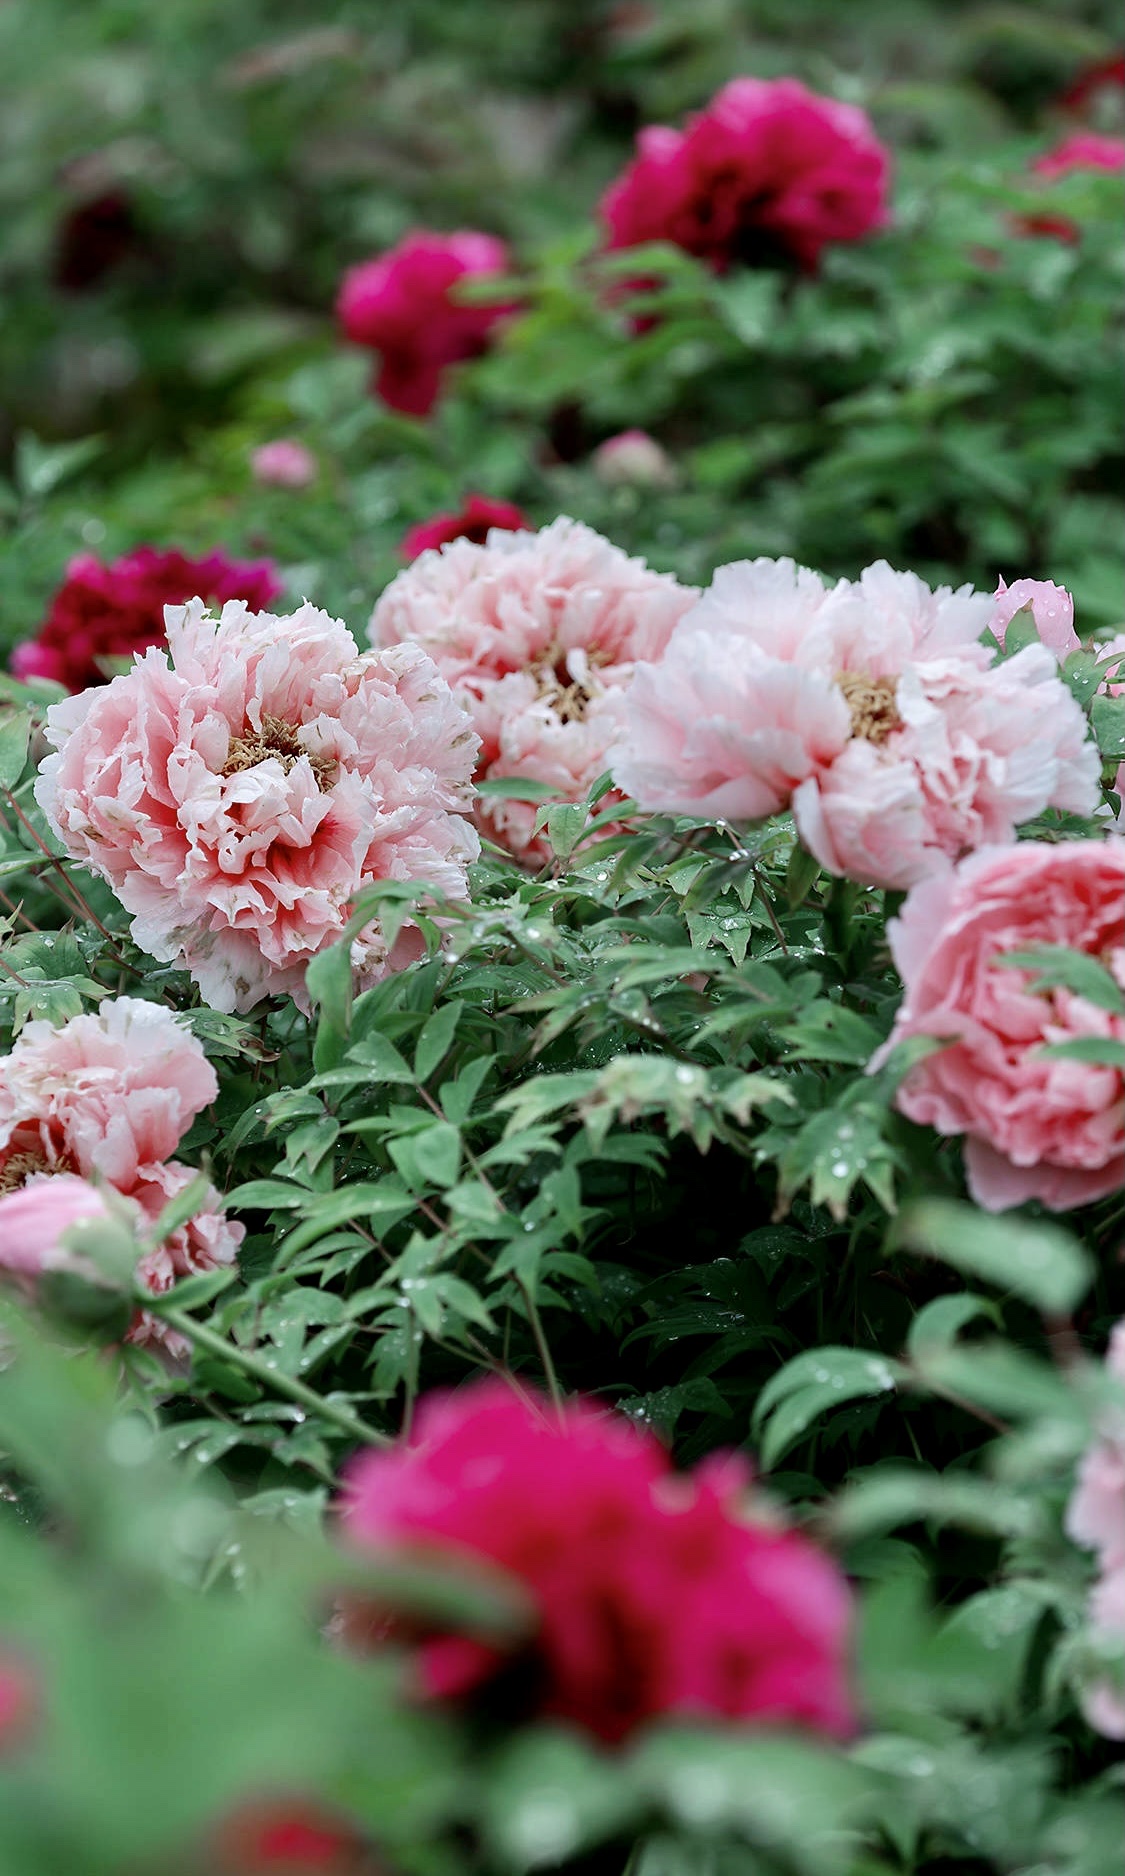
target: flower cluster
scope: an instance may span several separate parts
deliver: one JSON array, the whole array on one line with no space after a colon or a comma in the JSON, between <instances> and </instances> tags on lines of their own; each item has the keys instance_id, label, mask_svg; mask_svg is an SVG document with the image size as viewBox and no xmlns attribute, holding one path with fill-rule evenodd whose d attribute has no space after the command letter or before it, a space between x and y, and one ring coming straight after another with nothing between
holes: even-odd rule
<instances>
[{"instance_id":1,"label":"flower cluster","mask_svg":"<svg viewBox=\"0 0 1125 1876\"><path fill-rule=\"evenodd\" d=\"M346 273L337 299L337 315L346 337L356 345L374 350L381 356L373 387L386 404L409 415L425 417L438 398L446 368L486 351L496 323L515 309L510 301L464 302L455 297L456 288L465 281L506 273L509 253L502 240L473 230L444 235L417 229L379 258L358 264Z\"/></svg>"},{"instance_id":2,"label":"flower cluster","mask_svg":"<svg viewBox=\"0 0 1125 1876\"><path fill-rule=\"evenodd\" d=\"M423 1687L432 1695L459 1699L485 1689L502 1670L522 1676L531 1710L571 1720L608 1740L620 1740L649 1718L670 1712L803 1725L831 1735L846 1735L854 1720L846 1672L851 1597L836 1567L801 1536L776 1525L743 1518L737 1500L746 1480L739 1460L714 1458L688 1476L676 1475L660 1443L630 1423L577 1399L555 1415L546 1402L521 1398L501 1381L488 1380L424 1401L410 1442L388 1451L369 1451L354 1461L343 1507L347 1535L357 1544L396 1554L498 1566L530 1592L537 1626L520 1663L477 1641L450 1634L432 1634L419 1648Z\"/></svg>"},{"instance_id":3,"label":"flower cluster","mask_svg":"<svg viewBox=\"0 0 1125 1876\"><path fill-rule=\"evenodd\" d=\"M693 590L629 557L591 529L563 516L537 533L492 531L484 546L460 540L422 556L391 583L375 606L370 627L372 641L386 646L412 640L426 649L469 709L481 743L478 778L517 777L542 781L567 800L580 800L608 766L607 753L618 731L622 700L636 661L660 658L678 621L696 597ZM537 857L545 850L534 834L535 808L524 801L498 800L477 811L482 827L517 856Z\"/></svg>"},{"instance_id":4,"label":"flower cluster","mask_svg":"<svg viewBox=\"0 0 1125 1876\"><path fill-rule=\"evenodd\" d=\"M35 792L67 851L108 882L132 918L133 937L152 957L185 965L215 1009L245 1009L272 992L302 996L307 961L341 937L362 888L384 880L419 880L445 896L462 897L478 840L467 818L477 738L430 658L414 645L362 656L344 626L308 604L286 619L228 604L217 621L197 601L169 615L169 652L152 650L109 685L51 707L45 733L57 752L43 763ZM358 933L353 952L358 973L369 982L419 953L418 932L404 932L392 954L375 920Z\"/></svg>"},{"instance_id":5,"label":"flower cluster","mask_svg":"<svg viewBox=\"0 0 1125 1876\"><path fill-rule=\"evenodd\" d=\"M794 79L762 80L742 76L729 82L681 131L653 125L640 132L637 157L602 198L601 213L613 250L666 240L723 272L732 264L786 257L807 269L814 268L827 244L859 240L885 223L889 156L860 109L814 94Z\"/></svg>"},{"instance_id":6,"label":"flower cluster","mask_svg":"<svg viewBox=\"0 0 1125 1876\"><path fill-rule=\"evenodd\" d=\"M190 1125L218 1095L217 1078L198 1042L167 1008L152 1002L123 996L104 1000L96 1014L79 1015L57 1029L44 1021L29 1022L0 1066L0 1193L6 1194L0 1265L28 1286L52 1264L60 1235L72 1225L106 1218L104 1203L90 1181L97 1180L136 1208L137 1231L150 1234L169 1202L184 1192L199 1175L172 1157ZM193 1216L140 1258L136 1274L143 1286L160 1295L180 1277L233 1263L245 1228L222 1217L218 1193L207 1187ZM168 1339L156 1319L142 1313L129 1333L132 1340Z\"/></svg>"},{"instance_id":7,"label":"flower cluster","mask_svg":"<svg viewBox=\"0 0 1125 1876\"><path fill-rule=\"evenodd\" d=\"M55 594L38 636L15 647L10 662L18 679L51 678L73 692L107 681L116 665L165 640L165 608L198 597L218 606L237 598L258 609L268 606L281 590L273 568L267 562L239 563L220 551L195 559L175 550L159 550L145 545L108 564L87 553L77 556L69 563L66 578Z\"/></svg>"},{"instance_id":8,"label":"flower cluster","mask_svg":"<svg viewBox=\"0 0 1125 1876\"><path fill-rule=\"evenodd\" d=\"M971 1194L988 1211L1002 1210L1034 1197L1056 1212L1096 1199L1125 1186L1125 1077L1111 1062L1047 1055L1044 1047L1088 1038L1125 1043L1125 1017L1063 986L1039 991L1032 972L1010 962L1007 954L1042 945L1065 946L1103 962L1125 990L1125 839L1047 844L1029 842L983 851L914 888L888 932L895 963L906 989L890 1040L871 1065L877 1067L894 1044L908 1037L930 1036L944 1045L912 1068L897 1091L897 1104L906 1115L945 1134L966 1136L966 1167Z\"/></svg>"},{"instance_id":9,"label":"flower cluster","mask_svg":"<svg viewBox=\"0 0 1125 1876\"><path fill-rule=\"evenodd\" d=\"M1067 1511L1067 1530L1074 1541L1096 1552L1100 1576L1090 1599L1091 1626L1116 1653L1121 1671L1125 1675L1125 1404L1107 1416L1103 1431L1083 1459L1076 1488ZM1125 1678L1114 1685L1109 1679L1086 1688L1085 1711L1091 1726L1108 1737L1125 1741ZM1125 1320L1113 1330L1106 1359L1107 1374L1125 1394Z\"/></svg>"},{"instance_id":10,"label":"flower cluster","mask_svg":"<svg viewBox=\"0 0 1125 1876\"><path fill-rule=\"evenodd\" d=\"M722 566L705 596L680 622L662 659L640 668L624 702L624 728L613 758L615 778L643 807L748 821L791 807L803 841L828 872L887 888L905 888L969 850L1010 839L1016 827L1050 805L1089 814L1098 806L1099 761L1081 710L1059 678L1055 657L1044 645L1032 645L997 663L979 636L1006 608L969 588L930 590L917 576L877 564L832 589L791 560L759 560Z\"/></svg>"}]
</instances>

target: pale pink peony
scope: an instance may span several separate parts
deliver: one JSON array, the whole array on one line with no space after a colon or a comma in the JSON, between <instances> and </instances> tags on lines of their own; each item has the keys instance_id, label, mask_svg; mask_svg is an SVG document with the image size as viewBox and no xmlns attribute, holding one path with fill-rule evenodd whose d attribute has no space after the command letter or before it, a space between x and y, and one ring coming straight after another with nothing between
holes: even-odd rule
<instances>
[{"instance_id":1,"label":"pale pink peony","mask_svg":"<svg viewBox=\"0 0 1125 1876\"><path fill-rule=\"evenodd\" d=\"M918 577L878 564L832 589L790 560L759 560L720 567L709 590L678 626L661 661L640 669L623 706L623 733L612 755L616 781L645 808L751 820L791 806L803 841L827 870L876 885L902 889L982 843L1009 839L1017 825L1051 805L1092 813L1097 801L1098 762L1081 710L1059 678L1053 656L1038 645L995 667L980 639L995 602L969 588L931 590Z\"/></svg>"},{"instance_id":2,"label":"pale pink peony","mask_svg":"<svg viewBox=\"0 0 1125 1876\"><path fill-rule=\"evenodd\" d=\"M666 488L674 486L677 479L674 463L662 445L644 430L633 428L610 437L596 448L591 458L591 465L596 476L606 487L627 486L642 488Z\"/></svg>"},{"instance_id":3,"label":"pale pink peony","mask_svg":"<svg viewBox=\"0 0 1125 1876\"><path fill-rule=\"evenodd\" d=\"M67 850L110 884L132 918L132 936L152 957L186 966L213 1008L246 1010L266 995L289 992L302 1000L307 961L340 938L358 892L378 880L419 880L441 894L463 898L477 839L467 819L476 738L429 657L412 645L362 657L345 626L307 604L287 619L228 604L217 621L196 602L168 610L168 654L153 649L109 685L50 708L45 734L59 752L43 764L35 793ZM358 972L369 983L417 953L417 934L408 934L392 958L375 921L363 930L353 952Z\"/></svg>"},{"instance_id":4,"label":"pale pink peony","mask_svg":"<svg viewBox=\"0 0 1125 1876\"><path fill-rule=\"evenodd\" d=\"M170 1157L195 1119L215 1100L219 1088L214 1071L193 1034L164 1006L128 996L105 999L96 1013L79 1015L57 1029L43 1020L27 1024L0 1065L0 1179L16 1154L32 1154L43 1170L67 1169L88 1178L95 1174L124 1193L133 1191L142 1171Z\"/></svg>"},{"instance_id":5,"label":"pale pink peony","mask_svg":"<svg viewBox=\"0 0 1125 1876\"><path fill-rule=\"evenodd\" d=\"M260 485L294 489L305 488L315 481L318 471L317 459L305 445L292 438L278 438L259 446L251 452L250 463L254 478Z\"/></svg>"},{"instance_id":6,"label":"pale pink peony","mask_svg":"<svg viewBox=\"0 0 1125 1876\"><path fill-rule=\"evenodd\" d=\"M1004 647L1008 625L1017 614L1030 610L1039 639L1062 663L1072 650L1080 648L1080 641L1074 629L1074 600L1066 589L1050 581L1019 579L1009 587L1001 577L994 599L994 611L987 624L1000 645Z\"/></svg>"},{"instance_id":7,"label":"pale pink peony","mask_svg":"<svg viewBox=\"0 0 1125 1876\"><path fill-rule=\"evenodd\" d=\"M1004 1210L1034 1197L1056 1212L1114 1193L1125 1181L1125 1082L1119 1067L1044 1055L1041 1047L1086 1036L1125 1042L1125 1019L1063 988L1036 995L1031 972L1006 964L1005 953L1045 944L1063 945L1102 960L1125 987L1125 840L1111 838L1051 845L1030 842L985 850L916 886L888 930L894 961L907 989L890 1038L869 1065L876 1070L893 1045L911 1036L932 1036L946 1044L910 1070L895 1096L900 1111L943 1134L967 1136L966 1167L971 1195L988 1211Z\"/></svg>"},{"instance_id":8,"label":"pale pink peony","mask_svg":"<svg viewBox=\"0 0 1125 1876\"><path fill-rule=\"evenodd\" d=\"M492 531L483 547L462 539L422 556L391 583L375 607L370 626L372 642L390 646L409 639L426 648L468 709L481 742L478 778L515 777L545 782L564 799L580 800L608 765L608 750L618 731L621 701L637 660L658 659L695 593L625 554L587 526L562 517L537 533ZM539 858L546 849L534 835L535 806L505 799L477 809L482 827L519 857Z\"/></svg>"},{"instance_id":9,"label":"pale pink peony","mask_svg":"<svg viewBox=\"0 0 1125 1876\"><path fill-rule=\"evenodd\" d=\"M1125 1565L1108 1571L1095 1586L1090 1598L1089 1612L1094 1641L1102 1644L1107 1655L1111 1650L1117 1666L1118 1678L1092 1682L1084 1689L1083 1710L1091 1727L1106 1737L1116 1740L1125 1740L1125 1592Z\"/></svg>"},{"instance_id":10,"label":"pale pink peony","mask_svg":"<svg viewBox=\"0 0 1125 1876\"><path fill-rule=\"evenodd\" d=\"M65 1240L76 1228L88 1223L107 1224L112 1222L104 1197L85 1179L73 1173L54 1177L34 1176L27 1184L0 1195L0 1271L34 1296L40 1279L50 1271L75 1267L77 1257Z\"/></svg>"}]
</instances>

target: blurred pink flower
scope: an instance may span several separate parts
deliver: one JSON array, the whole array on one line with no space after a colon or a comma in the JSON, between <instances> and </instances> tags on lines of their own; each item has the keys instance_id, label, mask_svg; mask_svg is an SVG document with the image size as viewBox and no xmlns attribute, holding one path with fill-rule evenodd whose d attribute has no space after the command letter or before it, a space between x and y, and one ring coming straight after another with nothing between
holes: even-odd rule
<instances>
[{"instance_id":1,"label":"blurred pink flower","mask_svg":"<svg viewBox=\"0 0 1125 1876\"><path fill-rule=\"evenodd\" d=\"M57 681L73 692L107 682L113 660L131 660L136 654L165 641L165 608L197 597L219 604L238 597L253 606L266 607L282 589L269 562L235 562L221 550L197 559L177 551L142 546L107 564L86 553L70 560L65 579L54 595L37 638L16 645L10 659L12 673L22 681L42 676Z\"/></svg>"},{"instance_id":2,"label":"blurred pink flower","mask_svg":"<svg viewBox=\"0 0 1125 1876\"><path fill-rule=\"evenodd\" d=\"M628 429L603 441L593 452L591 465L596 476L606 486L631 486L639 488L666 488L674 486L677 478L674 464L662 445L645 431L638 429Z\"/></svg>"},{"instance_id":3,"label":"blurred pink flower","mask_svg":"<svg viewBox=\"0 0 1125 1876\"><path fill-rule=\"evenodd\" d=\"M744 1518L738 1501L747 1474L740 1460L711 1459L690 1475L675 1474L658 1441L627 1421L582 1400L570 1400L557 1415L544 1400L519 1398L505 1383L490 1379L423 1401L410 1444L362 1454L351 1465L343 1507L346 1532L353 1543L393 1555L499 1566L530 1592L537 1628L526 1644L527 1686L534 1711L570 1720L607 1740L623 1739L648 1719L665 1714L718 1715L845 1735L854 1721L846 1671L851 1598L838 1568L799 1534ZM422 1640L418 1657L423 1685L432 1694L454 1699L482 1691L510 1662L496 1647L440 1631Z\"/></svg>"},{"instance_id":4,"label":"blurred pink flower","mask_svg":"<svg viewBox=\"0 0 1125 1876\"><path fill-rule=\"evenodd\" d=\"M1125 1740L1125 1695L1120 1678L1122 1665L1125 1661L1125 1565L1106 1571L1092 1590L1089 1606L1089 1616L1095 1642L1101 1641L1107 1653L1112 1650L1118 1669L1118 1679L1093 1680L1084 1690L1083 1709L1090 1726L1104 1736L1116 1740Z\"/></svg>"},{"instance_id":5,"label":"blurred pink flower","mask_svg":"<svg viewBox=\"0 0 1125 1876\"><path fill-rule=\"evenodd\" d=\"M1051 805L1092 813L1097 803L1098 759L1081 710L1057 675L1054 657L1038 645L995 667L979 640L995 602L969 588L931 590L913 574L896 574L882 562L829 590L818 576L787 561L756 560L719 568L707 593L678 625L662 658L639 669L622 707L623 732L610 756L616 781L645 808L748 821L792 807L803 841L829 871L876 885L902 889L982 843L1009 839L1016 826Z\"/></svg>"},{"instance_id":6,"label":"blurred pink flower","mask_svg":"<svg viewBox=\"0 0 1125 1876\"><path fill-rule=\"evenodd\" d=\"M1071 134L1054 149L1042 155L1031 164L1032 172L1047 185L1061 177L1076 170L1116 172L1125 169L1125 139L1083 131ZM1016 232L1026 235L1051 237L1068 243L1078 243L1082 229L1073 219L1054 213L1046 212L1017 217L1015 221Z\"/></svg>"},{"instance_id":7,"label":"blurred pink flower","mask_svg":"<svg viewBox=\"0 0 1125 1876\"><path fill-rule=\"evenodd\" d=\"M1074 629L1074 603L1069 591L1053 582L1028 579L1019 579L1009 587L1001 577L994 599L994 611L987 625L1002 648L1005 644L1007 629L1015 615L1025 611L1030 612L1040 640L1062 663L1070 652L1080 647L1080 641Z\"/></svg>"},{"instance_id":8,"label":"blurred pink flower","mask_svg":"<svg viewBox=\"0 0 1125 1876\"><path fill-rule=\"evenodd\" d=\"M262 485L293 489L308 487L316 478L318 471L317 459L305 445L293 439L281 438L266 443L254 449L250 457L251 469L255 480Z\"/></svg>"},{"instance_id":9,"label":"blurred pink flower","mask_svg":"<svg viewBox=\"0 0 1125 1876\"><path fill-rule=\"evenodd\" d=\"M565 799L580 800L608 765L607 751L617 732L621 699L638 659L659 657L678 619L696 596L668 575L656 573L581 524L562 516L538 533L493 531L484 547L461 539L422 556L391 583L375 606L370 625L371 640L388 646L412 639L430 653L470 713L481 742L478 778L516 777L544 782ZM539 858L547 849L533 833L536 808L526 801L498 800L477 806L480 826L519 857Z\"/></svg>"},{"instance_id":10,"label":"blurred pink flower","mask_svg":"<svg viewBox=\"0 0 1125 1876\"><path fill-rule=\"evenodd\" d=\"M826 244L859 240L885 224L889 158L866 115L860 109L813 93L797 80L738 77L727 83L681 131L655 126L641 130L636 158L603 196L600 211L613 250L664 240L704 259L716 271L782 254L813 270Z\"/></svg>"},{"instance_id":11,"label":"blurred pink flower","mask_svg":"<svg viewBox=\"0 0 1125 1876\"><path fill-rule=\"evenodd\" d=\"M1072 1540L1097 1554L1099 1578L1091 1595L1089 1612L1095 1643L1100 1636L1114 1645L1119 1656L1125 1656L1125 1399L1106 1415L1103 1426L1081 1462L1076 1487L1066 1511L1066 1529ZM1090 1725L1110 1738L1125 1739L1125 1691L1107 1681L1092 1680L1084 1689L1083 1705ZM1113 1329L1105 1360L1108 1374L1125 1392L1125 1320Z\"/></svg>"},{"instance_id":12,"label":"blurred pink flower","mask_svg":"<svg viewBox=\"0 0 1125 1876\"><path fill-rule=\"evenodd\" d=\"M468 304L452 296L452 290L466 280L506 274L510 257L504 241L474 230L445 234L415 229L379 258L355 265L345 274L337 302L337 316L349 341L381 354L374 388L390 407L423 418L439 398L446 368L487 350L497 321L517 310L510 300Z\"/></svg>"},{"instance_id":13,"label":"blurred pink flower","mask_svg":"<svg viewBox=\"0 0 1125 1876\"><path fill-rule=\"evenodd\" d=\"M519 508L512 504L471 493L466 497L460 512L435 515L429 521L417 524L406 533L400 545L400 552L406 560L412 561L427 550L437 549L457 539L464 539L484 545L493 529L512 531L530 529L532 524Z\"/></svg>"},{"instance_id":14,"label":"blurred pink flower","mask_svg":"<svg viewBox=\"0 0 1125 1876\"><path fill-rule=\"evenodd\" d=\"M378 880L420 880L442 894L462 898L478 841L468 821L476 737L431 660L413 645L361 657L345 626L307 604L286 619L228 604L216 621L197 602L169 614L169 653L152 651L109 686L50 708L45 733L58 752L42 764L36 796L67 850L108 882L132 917L132 936L152 957L185 965L214 1009L245 1011L265 996L289 992L302 1000L307 961L340 937L360 890ZM392 956L374 920L356 938L353 954L360 978L369 983L417 954L417 933L406 933Z\"/></svg>"},{"instance_id":15,"label":"blurred pink flower","mask_svg":"<svg viewBox=\"0 0 1125 1876\"><path fill-rule=\"evenodd\" d=\"M30 1666L26 1663L5 1644L0 1655L0 1753L6 1753L20 1746L27 1738L39 1710L40 1690L38 1677Z\"/></svg>"},{"instance_id":16,"label":"blurred pink flower","mask_svg":"<svg viewBox=\"0 0 1125 1876\"><path fill-rule=\"evenodd\" d=\"M84 1177L65 1173L53 1178L35 1174L26 1185L4 1191L0 1198L0 1271L34 1296L40 1278L49 1271L76 1267L76 1255L62 1242L67 1233L87 1222L112 1223L104 1198Z\"/></svg>"},{"instance_id":17,"label":"blurred pink flower","mask_svg":"<svg viewBox=\"0 0 1125 1876\"><path fill-rule=\"evenodd\" d=\"M911 1036L931 1036L945 1045L912 1068L897 1091L896 1104L910 1118L943 1134L967 1136L965 1163L971 1195L988 1211L1001 1211L1033 1198L1059 1212L1115 1192L1125 1181L1125 1083L1120 1067L1044 1055L1043 1046L1085 1037L1125 1041L1125 1019L1061 987L1040 995L1031 989L1032 974L1005 962L1006 953L1040 945L1064 945L1102 961L1125 988L1125 840L1111 838L1051 845L1032 842L984 850L915 887L887 932L905 993L891 1036L869 1065L878 1069L893 1045Z\"/></svg>"}]
</instances>

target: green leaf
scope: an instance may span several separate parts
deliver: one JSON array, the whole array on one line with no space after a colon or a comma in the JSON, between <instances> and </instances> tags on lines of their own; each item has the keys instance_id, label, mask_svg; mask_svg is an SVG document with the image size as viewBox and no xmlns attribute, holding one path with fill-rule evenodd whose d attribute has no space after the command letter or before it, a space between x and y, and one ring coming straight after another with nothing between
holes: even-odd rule
<instances>
[{"instance_id":1,"label":"green leaf","mask_svg":"<svg viewBox=\"0 0 1125 1876\"><path fill-rule=\"evenodd\" d=\"M346 941L331 946L311 960L306 971L306 986L309 996L319 1007L319 1017L313 1049L313 1065L318 1072L339 1067L347 1047L352 1010L353 974L350 943Z\"/></svg>"},{"instance_id":2,"label":"green leaf","mask_svg":"<svg viewBox=\"0 0 1125 1876\"><path fill-rule=\"evenodd\" d=\"M21 777L26 761L31 724L30 712L13 705L0 704L0 788L13 789ZM25 869L34 856L25 853L20 863Z\"/></svg>"},{"instance_id":3,"label":"green leaf","mask_svg":"<svg viewBox=\"0 0 1125 1876\"><path fill-rule=\"evenodd\" d=\"M1125 993L1107 968L1091 955L1060 945L1044 945L1003 953L996 961L1002 967L1010 966L1033 972L1035 981L1028 987L1037 993L1045 993L1056 987L1065 987L1095 1006L1119 1014L1125 1014Z\"/></svg>"},{"instance_id":4,"label":"green leaf","mask_svg":"<svg viewBox=\"0 0 1125 1876\"><path fill-rule=\"evenodd\" d=\"M416 1047L414 1062L415 1074L419 1083L425 1083L444 1059L452 1043L464 1006L458 1002L448 1002L433 1012L424 1025Z\"/></svg>"},{"instance_id":5,"label":"green leaf","mask_svg":"<svg viewBox=\"0 0 1125 1876\"><path fill-rule=\"evenodd\" d=\"M1094 1262L1078 1241L1060 1227L1036 1221L989 1216L968 1205L934 1198L915 1205L900 1219L894 1234L895 1243L933 1257L970 1277L982 1278L1025 1299L1048 1316L1067 1315L1086 1292L1094 1276Z\"/></svg>"},{"instance_id":6,"label":"green leaf","mask_svg":"<svg viewBox=\"0 0 1125 1876\"><path fill-rule=\"evenodd\" d=\"M995 1303L969 1292L934 1298L918 1312L911 1323L907 1343L907 1352L911 1359L922 1358L953 1343L967 1323L982 1316L988 1316L996 1326L1000 1326L1000 1313Z\"/></svg>"},{"instance_id":7,"label":"green leaf","mask_svg":"<svg viewBox=\"0 0 1125 1876\"><path fill-rule=\"evenodd\" d=\"M1112 697L1098 695L1093 700L1090 712L1090 722L1098 749L1104 760L1117 761L1125 757L1125 694Z\"/></svg>"},{"instance_id":8,"label":"green leaf","mask_svg":"<svg viewBox=\"0 0 1125 1876\"><path fill-rule=\"evenodd\" d=\"M821 1414L852 1400L890 1393L907 1373L901 1364L872 1353L839 1346L813 1349L797 1356L772 1377L758 1397L753 1422L761 1431L761 1455L763 1465L771 1468Z\"/></svg>"}]
</instances>

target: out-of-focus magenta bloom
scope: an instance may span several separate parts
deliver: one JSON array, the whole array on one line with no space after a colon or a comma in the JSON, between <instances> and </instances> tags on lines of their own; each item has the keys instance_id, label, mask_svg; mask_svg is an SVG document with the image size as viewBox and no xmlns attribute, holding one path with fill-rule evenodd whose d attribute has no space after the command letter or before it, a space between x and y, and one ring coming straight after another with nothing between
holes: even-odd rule
<instances>
[{"instance_id":1,"label":"out-of-focus magenta bloom","mask_svg":"<svg viewBox=\"0 0 1125 1876\"><path fill-rule=\"evenodd\" d=\"M457 539L465 539L479 545L486 544L491 530L517 531L531 529L534 525L518 507L510 503L475 494L468 494L459 512L437 515L407 531L400 544L400 553L405 560L412 561L425 551L438 548Z\"/></svg>"},{"instance_id":2,"label":"out-of-focus magenta bloom","mask_svg":"<svg viewBox=\"0 0 1125 1876\"><path fill-rule=\"evenodd\" d=\"M1116 173L1125 169L1125 139L1084 131L1070 135L1051 151L1046 152L1034 161L1031 167L1034 174L1047 184L1077 170L1089 170ZM1014 226L1020 234L1052 237L1072 244L1080 240L1081 228L1071 218L1047 212L1018 217Z\"/></svg>"},{"instance_id":3,"label":"out-of-focus magenta bloom","mask_svg":"<svg viewBox=\"0 0 1125 1876\"><path fill-rule=\"evenodd\" d=\"M439 397L446 368L479 355L488 349L496 322L516 310L511 301L466 304L454 297L454 289L467 280L507 273L510 257L505 243L492 235L469 230L446 235L417 229L380 257L354 266L345 274L337 302L337 314L346 338L381 355L373 386L388 406L413 416L425 417Z\"/></svg>"},{"instance_id":4,"label":"out-of-focus magenta bloom","mask_svg":"<svg viewBox=\"0 0 1125 1876\"><path fill-rule=\"evenodd\" d=\"M702 259L720 273L732 265L786 257L810 271L828 244L859 240L885 224L889 157L863 110L810 92L797 80L738 77L727 84L681 131L655 125L640 132L636 158L601 199L601 215L614 250L665 240Z\"/></svg>"},{"instance_id":5,"label":"out-of-focus magenta bloom","mask_svg":"<svg viewBox=\"0 0 1125 1876\"><path fill-rule=\"evenodd\" d=\"M164 606L178 605L195 596L219 605L230 599L243 599L253 608L265 608L282 588L269 562L239 563L220 551L195 559L178 551L142 546L108 564L87 553L72 559L36 638L15 646L11 659L12 673L22 680L43 677L55 680L74 693L108 681L115 661L126 660L165 640Z\"/></svg>"},{"instance_id":6,"label":"out-of-focus magenta bloom","mask_svg":"<svg viewBox=\"0 0 1125 1876\"><path fill-rule=\"evenodd\" d=\"M364 1876L376 1866L362 1857L362 1848L353 1830L319 1805L288 1797L243 1802L222 1821L212 1836L211 1852L220 1876Z\"/></svg>"},{"instance_id":7,"label":"out-of-focus magenta bloom","mask_svg":"<svg viewBox=\"0 0 1125 1876\"><path fill-rule=\"evenodd\" d=\"M650 1718L670 1713L712 1715L844 1736L854 1721L846 1667L852 1600L838 1567L803 1537L774 1523L751 1522L738 1504L748 1476L741 1462L728 1455L681 1476L653 1435L587 1401L571 1400L558 1415L543 1400L523 1398L491 1378L423 1402L411 1442L361 1455L352 1465L342 1512L351 1542L385 1553L500 1567L530 1593L537 1625L518 1660L476 1640L445 1633L422 1640L418 1660L423 1686L431 1695L458 1698L482 1691L503 1668L526 1690L530 1711L568 1719L609 1741L621 1740Z\"/></svg>"}]
</instances>

